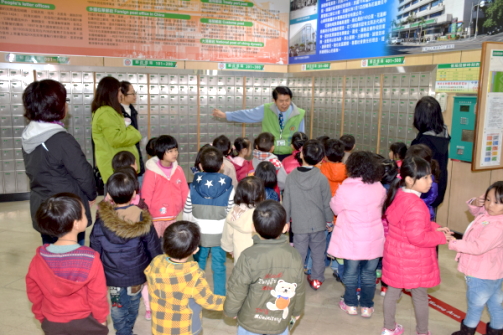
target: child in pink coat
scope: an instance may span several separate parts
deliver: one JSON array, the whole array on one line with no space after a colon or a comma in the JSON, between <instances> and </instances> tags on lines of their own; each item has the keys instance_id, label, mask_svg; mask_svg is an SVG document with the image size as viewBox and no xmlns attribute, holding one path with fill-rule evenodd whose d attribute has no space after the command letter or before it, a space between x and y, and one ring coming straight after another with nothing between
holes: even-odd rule
<instances>
[{"instance_id":1,"label":"child in pink coat","mask_svg":"<svg viewBox=\"0 0 503 335\"><path fill-rule=\"evenodd\" d=\"M335 196L331 199L330 206L337 218L337 223L334 227L327 254L344 259L344 272L342 280L345 286L344 298L339 303L340 308L350 315L357 315L357 305L361 305L361 316L369 318L373 313L374 299L376 284L376 269L380 258L383 254L384 234L381 211L386 194L385 190L380 181L382 174L382 166L371 152L358 151L351 154L346 163L347 174L348 178L344 180L337 190ZM361 295L359 301L357 297L358 277L361 277Z\"/></svg>"},{"instance_id":2,"label":"child in pink coat","mask_svg":"<svg viewBox=\"0 0 503 335\"><path fill-rule=\"evenodd\" d=\"M449 249L457 251L456 259L459 263L458 270L466 275L468 308L466 316L461 325L461 330L452 334L455 335L467 334L474 335L485 306L487 305L491 321L487 326L486 334L493 335L503 335L503 310L502 306L503 298L502 284L503 280L503 181L498 181L491 185L483 196L469 200L467 203L470 211L476 218L467 228L462 240L457 240L453 237L449 237Z\"/></svg>"},{"instance_id":3,"label":"child in pink coat","mask_svg":"<svg viewBox=\"0 0 503 335\"><path fill-rule=\"evenodd\" d=\"M400 170L401 179L395 179L392 183L383 207L383 213L389 225L389 230L384 247L382 280L389 285L384 300L384 327L381 335L401 335L404 331L404 327L395 323L396 305L403 289L410 289L416 317L416 331L418 335L430 335L428 328L428 315L429 311L427 289L440 284L440 274L435 249L437 245L446 243L446 236L450 236L448 228L441 228L438 224L431 222L427 206L420 198L421 193L427 193L432 183L430 163L419 157L409 157L404 160Z\"/></svg>"}]
</instances>

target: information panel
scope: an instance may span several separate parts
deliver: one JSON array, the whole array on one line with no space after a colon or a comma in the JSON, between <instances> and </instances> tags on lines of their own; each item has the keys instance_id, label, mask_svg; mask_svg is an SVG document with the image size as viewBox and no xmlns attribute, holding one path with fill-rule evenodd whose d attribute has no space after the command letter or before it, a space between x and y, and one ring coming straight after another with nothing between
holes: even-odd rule
<instances>
[{"instance_id":1,"label":"information panel","mask_svg":"<svg viewBox=\"0 0 503 335\"><path fill-rule=\"evenodd\" d=\"M392 21L392 13L396 6L392 6L394 0L333 0L307 1L310 5L306 5L300 1L292 0L290 19L290 41L289 49L290 63L320 62L330 60L338 60L359 58L378 57L388 55L387 41Z\"/></svg>"},{"instance_id":2,"label":"information panel","mask_svg":"<svg viewBox=\"0 0 503 335\"><path fill-rule=\"evenodd\" d=\"M138 59L168 59L214 61L236 61L250 63L269 63L286 64L288 60L288 27L289 5L288 1L250 0L245 1L231 0L74 0L43 0L43 2L31 2L12 0L0 0L0 31L1 51L33 53L122 57Z\"/></svg>"}]
</instances>

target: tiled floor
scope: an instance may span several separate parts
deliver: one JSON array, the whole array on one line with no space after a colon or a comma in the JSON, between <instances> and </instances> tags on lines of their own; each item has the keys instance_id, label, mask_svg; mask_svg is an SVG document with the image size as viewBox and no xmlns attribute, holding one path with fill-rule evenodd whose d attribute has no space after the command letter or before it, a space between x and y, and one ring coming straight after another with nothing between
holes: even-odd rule
<instances>
[{"instance_id":1,"label":"tiled floor","mask_svg":"<svg viewBox=\"0 0 503 335\"><path fill-rule=\"evenodd\" d=\"M39 323L32 315L25 291L25 275L35 249L41 242L39 235L32 229L28 201L22 202L0 203L0 335L35 335L42 334ZM342 334L355 335L380 334L383 322L382 304L383 298L376 291L375 304L375 314L369 319L347 315L338 308L339 297L343 294L343 286L336 282L327 267L325 284L317 291L307 288L307 295L305 313L296 325L292 333L296 335L309 335ZM431 295L461 310L466 311L464 276L456 271L455 254L442 245L440 249L440 263L442 283L429 291ZM223 317L221 312L204 311L203 331L204 335L236 334L236 324L234 320ZM433 335L449 335L459 327L459 323L430 308L430 328ZM410 297L404 295L398 304L397 321L405 326L405 335L415 335L414 312ZM135 326L135 333L142 335L150 334L150 323L143 318L144 308L141 303L141 310ZM228 276L232 270L232 259L227 259ZM483 321L488 322L488 315L484 312ZM110 334L114 334L112 325ZM211 283L211 272L208 278Z\"/></svg>"}]
</instances>

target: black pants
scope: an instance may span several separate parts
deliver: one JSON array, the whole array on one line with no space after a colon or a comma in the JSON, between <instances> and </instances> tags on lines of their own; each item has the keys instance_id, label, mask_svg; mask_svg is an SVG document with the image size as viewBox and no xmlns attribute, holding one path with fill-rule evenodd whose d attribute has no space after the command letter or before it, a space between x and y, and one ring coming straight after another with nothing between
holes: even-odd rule
<instances>
[{"instance_id":1,"label":"black pants","mask_svg":"<svg viewBox=\"0 0 503 335\"><path fill-rule=\"evenodd\" d=\"M75 320L65 323L52 322L45 319L41 324L42 329L46 335L105 335L109 333L108 327L101 324L90 314L87 318Z\"/></svg>"}]
</instances>

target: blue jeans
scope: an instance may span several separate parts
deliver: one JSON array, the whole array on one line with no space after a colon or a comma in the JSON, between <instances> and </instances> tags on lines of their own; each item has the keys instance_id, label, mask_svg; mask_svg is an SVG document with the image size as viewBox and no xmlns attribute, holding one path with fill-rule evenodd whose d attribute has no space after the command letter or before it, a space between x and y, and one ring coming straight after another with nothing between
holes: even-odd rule
<instances>
[{"instance_id":1,"label":"blue jeans","mask_svg":"<svg viewBox=\"0 0 503 335\"><path fill-rule=\"evenodd\" d=\"M472 328L476 328L480 320L484 307L487 305L490 316L490 320L491 328L496 329L503 329L503 310L502 306L503 298L503 294L502 287L503 279L493 280L488 280L471 277L466 277L467 289L467 297L468 309L463 323L468 327Z\"/></svg>"},{"instance_id":2,"label":"blue jeans","mask_svg":"<svg viewBox=\"0 0 503 335\"><path fill-rule=\"evenodd\" d=\"M203 270L205 270L207 262L207 259L211 251L212 262L211 266L213 274L214 293L218 295L226 295L226 269L225 265L226 259L226 252L219 246L214 247L200 247L200 250L194 256L194 260L199 263L199 267Z\"/></svg>"},{"instance_id":3,"label":"blue jeans","mask_svg":"<svg viewBox=\"0 0 503 335\"><path fill-rule=\"evenodd\" d=\"M262 333L256 333L250 332L240 326L238 326L238 330L237 335L266 335ZM279 335L289 335L289 333L288 326L283 333L277 334Z\"/></svg>"},{"instance_id":4,"label":"blue jeans","mask_svg":"<svg viewBox=\"0 0 503 335\"><path fill-rule=\"evenodd\" d=\"M345 267L343 279L342 279L345 286L344 301L346 305L356 307L360 304L361 307L373 307L374 305L373 299L374 297L376 285L376 270L379 258L369 260L344 260L344 267ZM357 295L358 281L359 276L361 280L361 287L360 300L358 301Z\"/></svg>"},{"instance_id":5,"label":"blue jeans","mask_svg":"<svg viewBox=\"0 0 503 335\"><path fill-rule=\"evenodd\" d=\"M120 288L119 295L119 302L122 307L111 307L111 317L113 322L114 328L116 331L116 335L133 335L133 329L138 313L140 303L141 293L140 289L135 295L129 295L127 291L127 287L123 287L125 288Z\"/></svg>"}]
</instances>

